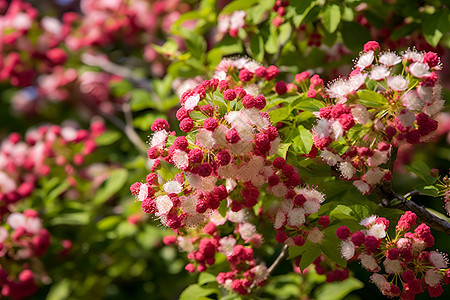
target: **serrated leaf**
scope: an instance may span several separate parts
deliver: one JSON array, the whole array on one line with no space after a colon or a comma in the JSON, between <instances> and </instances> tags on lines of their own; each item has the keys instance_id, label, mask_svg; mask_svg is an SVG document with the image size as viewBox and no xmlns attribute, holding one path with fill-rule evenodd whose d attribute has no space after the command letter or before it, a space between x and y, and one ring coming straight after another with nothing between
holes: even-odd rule
<instances>
[{"instance_id":1,"label":"serrated leaf","mask_svg":"<svg viewBox=\"0 0 450 300\"><path fill-rule=\"evenodd\" d=\"M288 150L292 143L281 143L277 151L277 154L281 157L285 158L286 160L286 155Z\"/></svg>"},{"instance_id":2,"label":"serrated leaf","mask_svg":"<svg viewBox=\"0 0 450 300\"><path fill-rule=\"evenodd\" d=\"M364 105L370 107L381 107L387 104L387 101L385 97L384 97L380 94L374 91L370 90L363 90L357 92L358 98L358 102L359 102Z\"/></svg>"},{"instance_id":3,"label":"serrated leaf","mask_svg":"<svg viewBox=\"0 0 450 300\"><path fill-rule=\"evenodd\" d=\"M270 117L271 122L274 123L275 123L286 120L290 115L290 111L288 107L283 107L281 108L269 111L268 113Z\"/></svg>"},{"instance_id":4,"label":"serrated leaf","mask_svg":"<svg viewBox=\"0 0 450 300\"><path fill-rule=\"evenodd\" d=\"M335 227L331 228L332 227L329 227L324 230L324 238L321 245L321 249L325 255L339 265L346 268L347 262L342 256L341 258L340 247L340 242L341 242L336 235L336 231Z\"/></svg>"},{"instance_id":5,"label":"serrated leaf","mask_svg":"<svg viewBox=\"0 0 450 300\"><path fill-rule=\"evenodd\" d=\"M115 142L120 139L121 135L122 136L120 132L116 131L109 130L107 131L95 139L97 146L105 146L113 144Z\"/></svg>"},{"instance_id":6,"label":"serrated leaf","mask_svg":"<svg viewBox=\"0 0 450 300\"><path fill-rule=\"evenodd\" d=\"M291 5L293 6L295 10L295 14L293 18L294 25L297 29L298 28L308 14L314 6L315 6L316 2L315 0L304 0L300 1L292 1Z\"/></svg>"},{"instance_id":7,"label":"serrated leaf","mask_svg":"<svg viewBox=\"0 0 450 300\"><path fill-rule=\"evenodd\" d=\"M228 210L227 206L227 202L226 200L222 200L218 209L219 212L221 216L225 218Z\"/></svg>"},{"instance_id":8,"label":"serrated leaf","mask_svg":"<svg viewBox=\"0 0 450 300\"><path fill-rule=\"evenodd\" d=\"M331 4L326 6L322 14L322 22L324 26L324 27L329 33L333 33L337 28L340 22L341 18L341 11L339 5L335 4Z\"/></svg>"},{"instance_id":9,"label":"serrated leaf","mask_svg":"<svg viewBox=\"0 0 450 300\"><path fill-rule=\"evenodd\" d=\"M130 104L131 110L136 111L137 111L149 108L155 108L155 104L150 95L147 91L140 89L136 89L131 92L131 97Z\"/></svg>"},{"instance_id":10,"label":"serrated leaf","mask_svg":"<svg viewBox=\"0 0 450 300\"><path fill-rule=\"evenodd\" d=\"M287 43L287 42L291 36L292 31L292 27L290 23L285 23L278 27L279 31L278 40L279 47Z\"/></svg>"}]
</instances>

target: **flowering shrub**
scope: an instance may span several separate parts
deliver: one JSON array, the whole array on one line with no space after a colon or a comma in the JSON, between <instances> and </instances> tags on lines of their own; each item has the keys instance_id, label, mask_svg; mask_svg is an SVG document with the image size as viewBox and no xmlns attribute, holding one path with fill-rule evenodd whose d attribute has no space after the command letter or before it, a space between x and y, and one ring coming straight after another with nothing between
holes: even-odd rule
<instances>
[{"instance_id":1,"label":"flowering shrub","mask_svg":"<svg viewBox=\"0 0 450 300\"><path fill-rule=\"evenodd\" d=\"M254 1L186 1L174 0L48 1L0 0L0 204L0 299L136 298L141 299L324 299L398 297L448 297L448 266L446 256L433 247L449 252L445 237L450 234L448 165L449 117L444 99L448 97L448 4L444 1Z\"/></svg>"}]
</instances>

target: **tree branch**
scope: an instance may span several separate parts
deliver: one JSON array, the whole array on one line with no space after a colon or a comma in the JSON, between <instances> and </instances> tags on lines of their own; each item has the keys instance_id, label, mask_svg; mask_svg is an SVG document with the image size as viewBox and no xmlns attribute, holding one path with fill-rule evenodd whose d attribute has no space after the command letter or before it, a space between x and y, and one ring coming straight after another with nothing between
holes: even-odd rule
<instances>
[{"instance_id":1,"label":"tree branch","mask_svg":"<svg viewBox=\"0 0 450 300\"><path fill-rule=\"evenodd\" d=\"M98 67L104 71L111 74L119 76L131 82L135 87L143 89L147 91L151 94L152 98L157 104L162 103L158 96L154 91L151 81L144 78L139 78L135 76L131 70L123 66L114 63L103 57L95 55L88 53L83 53L81 56L81 61L85 64L91 66Z\"/></svg>"},{"instance_id":2,"label":"tree branch","mask_svg":"<svg viewBox=\"0 0 450 300\"><path fill-rule=\"evenodd\" d=\"M392 189L391 183L385 183L382 185L378 186L375 190L381 200L381 204L385 207L389 208L398 209L405 211L410 211L414 212L417 216L419 221L425 223L435 230L446 233L446 234L450 235L450 223L442 219L431 213L423 206L418 205L414 202L396 194Z\"/></svg>"},{"instance_id":3,"label":"tree branch","mask_svg":"<svg viewBox=\"0 0 450 300\"><path fill-rule=\"evenodd\" d=\"M282 250L278 257L276 259L268 269L268 273L267 277L269 277L275 270L288 254L288 250L289 246L287 245L285 245Z\"/></svg>"}]
</instances>

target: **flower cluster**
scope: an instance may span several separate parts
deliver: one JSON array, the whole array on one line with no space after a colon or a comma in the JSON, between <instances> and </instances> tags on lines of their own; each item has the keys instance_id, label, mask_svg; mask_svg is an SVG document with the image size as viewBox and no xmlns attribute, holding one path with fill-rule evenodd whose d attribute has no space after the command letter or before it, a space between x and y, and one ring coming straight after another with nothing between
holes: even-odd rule
<instances>
[{"instance_id":1,"label":"flower cluster","mask_svg":"<svg viewBox=\"0 0 450 300\"><path fill-rule=\"evenodd\" d=\"M36 283L38 272L43 272L38 268L34 273L31 269L35 264L28 264L32 260L37 260L44 255L50 244L50 235L48 231L42 227L41 221L36 211L29 209L21 213L13 213L8 216L6 220L6 226L0 226L0 257L3 261L6 260L6 263L0 266L1 295L15 299L22 299L35 293L38 288Z\"/></svg>"},{"instance_id":2,"label":"flower cluster","mask_svg":"<svg viewBox=\"0 0 450 300\"><path fill-rule=\"evenodd\" d=\"M0 215L3 215L11 211L11 205L23 198L31 194L38 178L48 175L52 168L62 168L67 176L67 181L72 185L76 185L76 181L74 177L76 169L84 163L85 157L93 152L97 146L94 139L103 133L105 128L102 122L95 121L91 125L90 131L82 129L77 129L72 125L68 124L63 126L49 125L40 126L39 128L28 131L23 142L19 134L13 133L6 139L1 142L0 149Z\"/></svg>"},{"instance_id":3,"label":"flower cluster","mask_svg":"<svg viewBox=\"0 0 450 300\"><path fill-rule=\"evenodd\" d=\"M227 33L229 33L230 36L235 37L237 36L239 29L243 28L246 25L245 20L246 15L245 11L240 10L236 10L238 11L235 11L231 14L223 14L219 16L218 24L217 26L217 30L223 35Z\"/></svg>"},{"instance_id":4,"label":"flower cluster","mask_svg":"<svg viewBox=\"0 0 450 300\"><path fill-rule=\"evenodd\" d=\"M380 46L375 42L369 42L364 46L364 51L356 61L354 70L347 79L338 79L325 87L322 80L315 74L308 81L309 72L296 75L296 83L303 88L309 83L308 97L320 100L328 104L317 113L318 120L312 131L314 142L313 150L318 149L323 160L337 169L345 180L350 180L363 194L370 193L374 186L385 180L390 181L392 177L389 170L385 165L389 160L391 148L407 144L413 144L429 140L438 127L434 117L443 107L444 101L441 97L441 90L435 70L441 69L439 57L433 52L424 53L413 50L406 51L400 56L393 52L379 52Z\"/></svg>"},{"instance_id":5,"label":"flower cluster","mask_svg":"<svg viewBox=\"0 0 450 300\"><path fill-rule=\"evenodd\" d=\"M8 80L12 85L22 87L30 86L33 82L38 73L52 73L55 68L64 64L67 59L67 55L64 49L58 47L60 43L64 40L67 30L59 20L55 18L47 16L38 21L38 11L28 3L21 0L16 1L12 1L5 13L0 16L0 21L2 33L0 37L0 42L3 46L0 50L1 55L0 62L0 81ZM37 41L33 41L35 35L37 35L35 31L39 32ZM22 54L27 52L27 56Z\"/></svg>"},{"instance_id":6,"label":"flower cluster","mask_svg":"<svg viewBox=\"0 0 450 300\"><path fill-rule=\"evenodd\" d=\"M425 251L425 248L434 246L434 239L428 226L423 223L416 227L412 233L411 229L415 226L417 217L413 212L407 211L400 219L395 228L395 237L391 238L388 234L389 221L383 217L371 216L361 221L361 225L365 226L365 229L352 233L348 227L342 226L337 229L336 233L341 242L341 255L347 260L358 259L364 268L373 273L371 279L385 296L392 297L401 296L402 299L413 299L416 295L427 289L431 297L438 297L442 292L441 283L448 284L450 280L450 272L447 265L447 259L445 255L436 251ZM383 267L385 273L380 273Z\"/></svg>"},{"instance_id":7,"label":"flower cluster","mask_svg":"<svg viewBox=\"0 0 450 300\"><path fill-rule=\"evenodd\" d=\"M217 276L217 282L225 288L243 295L248 294L253 286L263 284L267 276L267 268L263 265L257 264L254 257L253 248L259 248L262 244L262 240L261 235L257 233L255 225L248 222L248 218L243 211L236 213L229 211L225 219L219 215L211 217L210 221L203 229L201 235L191 233L188 231L181 235L179 231L178 237L171 235L164 238L165 244L177 244L181 251L189 252L187 257L194 262L186 265L185 269L190 272L198 271L201 272L205 271L208 265L214 265L216 255L225 255L230 271L220 272ZM234 227L233 233L226 235L229 225Z\"/></svg>"}]
</instances>

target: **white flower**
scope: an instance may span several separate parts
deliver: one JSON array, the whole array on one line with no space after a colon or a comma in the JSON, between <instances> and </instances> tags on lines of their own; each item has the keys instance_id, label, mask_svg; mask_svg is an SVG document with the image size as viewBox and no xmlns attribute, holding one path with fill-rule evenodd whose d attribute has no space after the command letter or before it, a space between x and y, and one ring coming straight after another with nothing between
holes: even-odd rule
<instances>
[{"instance_id":1,"label":"white flower","mask_svg":"<svg viewBox=\"0 0 450 300\"><path fill-rule=\"evenodd\" d=\"M331 126L332 132L333 132L334 140L338 140L339 138L343 136L344 132L341 123L337 120L333 122Z\"/></svg>"},{"instance_id":2,"label":"white flower","mask_svg":"<svg viewBox=\"0 0 450 300\"><path fill-rule=\"evenodd\" d=\"M414 126L414 123L416 119L416 117L414 113L410 111L405 109L406 110L402 110L400 114L398 115L398 119L402 122L405 127L410 128Z\"/></svg>"},{"instance_id":3,"label":"white flower","mask_svg":"<svg viewBox=\"0 0 450 300\"><path fill-rule=\"evenodd\" d=\"M381 239L385 237L386 235L386 229L384 224L375 224L371 226L367 233L368 236L373 236L379 239Z\"/></svg>"},{"instance_id":4,"label":"white flower","mask_svg":"<svg viewBox=\"0 0 450 300\"><path fill-rule=\"evenodd\" d=\"M177 244L180 250L186 252L191 252L195 250L190 238L181 236L178 236L177 239Z\"/></svg>"},{"instance_id":5,"label":"white flower","mask_svg":"<svg viewBox=\"0 0 450 300\"><path fill-rule=\"evenodd\" d=\"M284 184L280 183L279 183L276 185L268 188L268 191L272 194L277 197L283 197L287 194L288 190L286 186Z\"/></svg>"},{"instance_id":6,"label":"white flower","mask_svg":"<svg viewBox=\"0 0 450 300\"><path fill-rule=\"evenodd\" d=\"M326 90L330 98L336 98L342 102L346 102L346 98L349 93L353 92L353 89L351 85L345 80L341 78L339 78L329 85L329 86Z\"/></svg>"},{"instance_id":7,"label":"white flower","mask_svg":"<svg viewBox=\"0 0 450 300\"><path fill-rule=\"evenodd\" d=\"M218 21L217 30L221 33L227 33L228 30L230 25L230 15L220 15Z\"/></svg>"},{"instance_id":8,"label":"white flower","mask_svg":"<svg viewBox=\"0 0 450 300\"><path fill-rule=\"evenodd\" d=\"M285 223L286 221L286 214L280 210L278 210L276 216L274 224L274 228L277 229L281 228Z\"/></svg>"},{"instance_id":9,"label":"white flower","mask_svg":"<svg viewBox=\"0 0 450 300\"><path fill-rule=\"evenodd\" d=\"M185 151L178 149L174 150L173 159L175 165L178 169L185 170L189 165L189 160L188 155Z\"/></svg>"},{"instance_id":10,"label":"white flower","mask_svg":"<svg viewBox=\"0 0 450 300\"><path fill-rule=\"evenodd\" d=\"M200 96L199 94L195 94L187 98L184 104L184 108L188 111L191 111L195 109L195 108L198 104L200 100Z\"/></svg>"},{"instance_id":11,"label":"white flower","mask_svg":"<svg viewBox=\"0 0 450 300\"><path fill-rule=\"evenodd\" d=\"M262 282L267 279L268 274L268 270L266 266L261 265L257 265L249 270L253 275L254 273L254 282L258 283Z\"/></svg>"},{"instance_id":12,"label":"white flower","mask_svg":"<svg viewBox=\"0 0 450 300\"><path fill-rule=\"evenodd\" d=\"M379 264L378 266L377 262L373 256L369 255L362 253L364 254L360 254L359 257L361 263L363 267L370 271L375 272L380 269Z\"/></svg>"},{"instance_id":13,"label":"white flower","mask_svg":"<svg viewBox=\"0 0 450 300\"><path fill-rule=\"evenodd\" d=\"M355 245L350 241L341 241L341 255L344 259L349 260L354 257L355 251Z\"/></svg>"},{"instance_id":14,"label":"white flower","mask_svg":"<svg viewBox=\"0 0 450 300\"><path fill-rule=\"evenodd\" d=\"M383 264L384 264L385 269L386 273L391 274L399 274L403 272L403 267L401 266L401 262L398 260L393 260L385 259Z\"/></svg>"},{"instance_id":15,"label":"white flower","mask_svg":"<svg viewBox=\"0 0 450 300\"><path fill-rule=\"evenodd\" d=\"M331 152L327 150L323 150L320 155L322 158L328 165L333 166L342 161L342 158L338 155Z\"/></svg>"},{"instance_id":16,"label":"white flower","mask_svg":"<svg viewBox=\"0 0 450 300\"><path fill-rule=\"evenodd\" d=\"M330 136L330 127L327 119L319 119L316 125L313 130L314 134L319 138L325 138Z\"/></svg>"},{"instance_id":17,"label":"white flower","mask_svg":"<svg viewBox=\"0 0 450 300\"><path fill-rule=\"evenodd\" d=\"M158 147L156 148L161 149L164 147L165 143L166 140L168 136L168 132L165 130L159 130L154 133L150 144L150 147Z\"/></svg>"},{"instance_id":18,"label":"white flower","mask_svg":"<svg viewBox=\"0 0 450 300\"><path fill-rule=\"evenodd\" d=\"M230 210L227 213L227 219L232 222L237 223L243 223L245 222L247 218L246 214L244 210L241 210L237 212L234 212Z\"/></svg>"},{"instance_id":19,"label":"white flower","mask_svg":"<svg viewBox=\"0 0 450 300\"><path fill-rule=\"evenodd\" d=\"M370 157L367 160L369 166L374 167L379 166L379 165L387 162L388 160L387 151L384 151L374 150L374 154Z\"/></svg>"},{"instance_id":20,"label":"white flower","mask_svg":"<svg viewBox=\"0 0 450 300\"><path fill-rule=\"evenodd\" d=\"M372 168L368 171L366 173L364 176L365 178L365 180L368 184L373 185L379 183L382 179L385 173L384 170L381 169L377 167L376 168Z\"/></svg>"},{"instance_id":21,"label":"white flower","mask_svg":"<svg viewBox=\"0 0 450 300\"><path fill-rule=\"evenodd\" d=\"M256 233L256 228L253 224L249 223L244 223L239 226L239 232L242 238L245 240L251 239L257 232Z\"/></svg>"},{"instance_id":22,"label":"white flower","mask_svg":"<svg viewBox=\"0 0 450 300\"><path fill-rule=\"evenodd\" d=\"M231 14L230 25L230 29L237 29L241 28L245 26L245 19L246 15L245 11L241 10L237 10L239 11L234 11L232 15Z\"/></svg>"},{"instance_id":23,"label":"white flower","mask_svg":"<svg viewBox=\"0 0 450 300\"><path fill-rule=\"evenodd\" d=\"M26 225L26 218L23 214L19 213L12 213L7 217L6 221L9 226L13 229L15 230L20 227L25 227Z\"/></svg>"},{"instance_id":24,"label":"white flower","mask_svg":"<svg viewBox=\"0 0 450 300\"><path fill-rule=\"evenodd\" d=\"M0 192L1 194L5 194L14 191L17 187L17 186L14 180L10 178L7 174L1 171L0 172Z\"/></svg>"},{"instance_id":25,"label":"white flower","mask_svg":"<svg viewBox=\"0 0 450 300\"><path fill-rule=\"evenodd\" d=\"M224 237L220 239L219 243L220 245L218 251L219 249L219 252L224 254L227 256L231 255L233 253L233 249L236 244L236 240L234 237L230 236L231 237Z\"/></svg>"},{"instance_id":26,"label":"white flower","mask_svg":"<svg viewBox=\"0 0 450 300\"><path fill-rule=\"evenodd\" d=\"M168 194L173 194L171 193L178 194L183 190L183 189L182 185L178 182L174 180L173 180L166 183L165 183L163 187L165 192Z\"/></svg>"},{"instance_id":27,"label":"white flower","mask_svg":"<svg viewBox=\"0 0 450 300\"><path fill-rule=\"evenodd\" d=\"M173 206L173 203L169 197L170 196L165 195L163 196L158 196L155 200L158 211L157 215L159 216L163 215L167 215Z\"/></svg>"},{"instance_id":28,"label":"white flower","mask_svg":"<svg viewBox=\"0 0 450 300\"><path fill-rule=\"evenodd\" d=\"M435 267L439 269L446 269L448 264L448 261L445 255L441 253L434 251L430 251L430 260Z\"/></svg>"},{"instance_id":29,"label":"white flower","mask_svg":"<svg viewBox=\"0 0 450 300\"><path fill-rule=\"evenodd\" d=\"M399 56L392 52L383 52L385 53L380 53L379 59L379 63L380 63L388 67L393 66L401 62L402 61L402 57Z\"/></svg>"},{"instance_id":30,"label":"white flower","mask_svg":"<svg viewBox=\"0 0 450 300\"><path fill-rule=\"evenodd\" d=\"M0 243L3 243L9 235L8 231L3 227L0 227Z\"/></svg>"},{"instance_id":31,"label":"white flower","mask_svg":"<svg viewBox=\"0 0 450 300\"><path fill-rule=\"evenodd\" d=\"M409 72L414 76L418 78L423 78L429 76L430 76L429 68L428 64L419 62L414 62L416 63L412 63L409 67Z\"/></svg>"},{"instance_id":32,"label":"white flower","mask_svg":"<svg viewBox=\"0 0 450 300\"><path fill-rule=\"evenodd\" d=\"M307 214L316 213L320 208L320 203L315 199L311 199L313 200L307 200L303 205L304 211L305 209L305 214Z\"/></svg>"},{"instance_id":33,"label":"white flower","mask_svg":"<svg viewBox=\"0 0 450 300\"><path fill-rule=\"evenodd\" d=\"M202 177L199 175L188 172L186 172L185 175L186 179L192 187L199 190L208 192L212 192L215 186L215 182L217 181L217 178L212 176L204 177Z\"/></svg>"},{"instance_id":34,"label":"white flower","mask_svg":"<svg viewBox=\"0 0 450 300\"><path fill-rule=\"evenodd\" d=\"M364 220L361 220L359 224L364 226L367 227L372 224L377 220L378 216L374 215L372 215L368 217L363 219Z\"/></svg>"},{"instance_id":35,"label":"white flower","mask_svg":"<svg viewBox=\"0 0 450 300\"><path fill-rule=\"evenodd\" d=\"M416 110L414 111L420 110L424 107L425 103L424 102L417 94L416 90L411 90L402 95L401 98L402 104L409 110Z\"/></svg>"},{"instance_id":36,"label":"white flower","mask_svg":"<svg viewBox=\"0 0 450 300\"><path fill-rule=\"evenodd\" d=\"M138 201L144 201L148 196L148 184L146 183L140 185L139 193L137 199L138 197Z\"/></svg>"},{"instance_id":37,"label":"white flower","mask_svg":"<svg viewBox=\"0 0 450 300\"><path fill-rule=\"evenodd\" d=\"M403 91L407 89L409 83L407 79L400 75L396 75L398 76L390 76L387 78L387 82L388 86L394 90L399 91Z\"/></svg>"},{"instance_id":38,"label":"white flower","mask_svg":"<svg viewBox=\"0 0 450 300\"><path fill-rule=\"evenodd\" d=\"M347 81L347 83L352 92L349 93L353 93L357 91L365 82L366 77L367 79L367 74L365 73L358 73L358 74L351 76Z\"/></svg>"},{"instance_id":39,"label":"white flower","mask_svg":"<svg viewBox=\"0 0 450 300\"><path fill-rule=\"evenodd\" d=\"M362 194L366 194L370 191L370 187L365 181L361 180L357 180L353 182L353 185L358 188L358 189Z\"/></svg>"},{"instance_id":40,"label":"white flower","mask_svg":"<svg viewBox=\"0 0 450 300\"><path fill-rule=\"evenodd\" d=\"M388 76L390 75L390 71L384 66L380 65L376 66L374 66L370 73L369 77L372 81L373 80L379 81L384 79Z\"/></svg>"},{"instance_id":41,"label":"white flower","mask_svg":"<svg viewBox=\"0 0 450 300\"><path fill-rule=\"evenodd\" d=\"M381 292L384 287L385 283L387 283L386 278L382 275L377 273L373 273L370 278L380 290Z\"/></svg>"},{"instance_id":42,"label":"white flower","mask_svg":"<svg viewBox=\"0 0 450 300\"><path fill-rule=\"evenodd\" d=\"M435 286L439 284L443 277L444 276L435 269L431 269L427 271L425 275L425 282L430 286Z\"/></svg>"},{"instance_id":43,"label":"white flower","mask_svg":"<svg viewBox=\"0 0 450 300\"><path fill-rule=\"evenodd\" d=\"M358 104L356 106L351 109L351 113L356 121L358 123L363 125L367 124L370 120L370 114L367 109L367 108L362 105Z\"/></svg>"},{"instance_id":44,"label":"white flower","mask_svg":"<svg viewBox=\"0 0 450 300\"><path fill-rule=\"evenodd\" d=\"M339 170L344 178L349 179L351 179L355 174L357 170L353 166L350 162L343 162L339 163Z\"/></svg>"},{"instance_id":45,"label":"white flower","mask_svg":"<svg viewBox=\"0 0 450 300\"><path fill-rule=\"evenodd\" d=\"M27 218L25 226L26 231L31 233L36 234L41 230L42 226L41 220L37 217L30 217L32 218Z\"/></svg>"},{"instance_id":46,"label":"white flower","mask_svg":"<svg viewBox=\"0 0 450 300\"><path fill-rule=\"evenodd\" d=\"M404 52L403 53L403 58L404 58L410 61L415 62L422 62L424 58L424 54L414 49L414 50L409 49Z\"/></svg>"},{"instance_id":47,"label":"white flower","mask_svg":"<svg viewBox=\"0 0 450 300\"><path fill-rule=\"evenodd\" d=\"M323 234L318 227L314 227L308 234L307 239L311 241L313 243L317 244L322 242L324 236Z\"/></svg>"},{"instance_id":48,"label":"white flower","mask_svg":"<svg viewBox=\"0 0 450 300\"><path fill-rule=\"evenodd\" d=\"M288 212L288 216L287 222L289 226L294 227L298 227L305 223L305 210L302 208L294 208Z\"/></svg>"},{"instance_id":49,"label":"white flower","mask_svg":"<svg viewBox=\"0 0 450 300\"><path fill-rule=\"evenodd\" d=\"M215 140L212 136L212 132L206 129L202 128L200 128L195 137L196 141L195 140L196 145L206 149L213 149L213 148L215 144Z\"/></svg>"},{"instance_id":50,"label":"white flower","mask_svg":"<svg viewBox=\"0 0 450 300\"><path fill-rule=\"evenodd\" d=\"M355 65L357 68L364 69L372 64L372 63L374 59L374 52L371 50L366 53L361 54L356 64Z\"/></svg>"}]
</instances>

